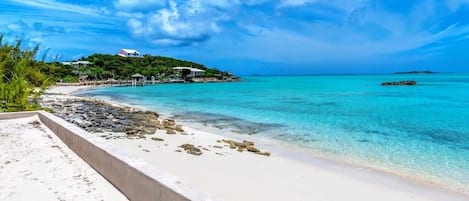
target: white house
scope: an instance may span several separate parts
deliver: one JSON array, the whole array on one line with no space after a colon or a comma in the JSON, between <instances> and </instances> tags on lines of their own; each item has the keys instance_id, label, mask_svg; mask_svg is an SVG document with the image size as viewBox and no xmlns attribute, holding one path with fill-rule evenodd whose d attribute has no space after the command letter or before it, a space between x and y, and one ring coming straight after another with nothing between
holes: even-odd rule
<instances>
[{"instance_id":1,"label":"white house","mask_svg":"<svg viewBox=\"0 0 469 201\"><path fill-rule=\"evenodd\" d=\"M203 76L205 74L205 70L197 69L198 68L186 67L175 67L172 69L179 71L185 70L189 70L190 72L191 73L187 76L191 78Z\"/></svg>"},{"instance_id":2,"label":"white house","mask_svg":"<svg viewBox=\"0 0 469 201\"><path fill-rule=\"evenodd\" d=\"M68 65L76 68L85 67L92 64L91 62L87 61L74 61L72 62L62 62L62 65Z\"/></svg>"},{"instance_id":3,"label":"white house","mask_svg":"<svg viewBox=\"0 0 469 201\"><path fill-rule=\"evenodd\" d=\"M138 51L133 49L122 49L116 54L122 57L135 57L139 58L142 57Z\"/></svg>"},{"instance_id":4,"label":"white house","mask_svg":"<svg viewBox=\"0 0 469 201\"><path fill-rule=\"evenodd\" d=\"M87 61L72 61L70 62L62 62L62 65L70 66L74 69L73 70L72 72L77 74L80 75L80 80L82 80L81 76L82 72L81 73L80 68L85 67L89 66L87 65L91 65L94 63ZM86 77L82 78L85 79L86 79Z\"/></svg>"}]
</instances>

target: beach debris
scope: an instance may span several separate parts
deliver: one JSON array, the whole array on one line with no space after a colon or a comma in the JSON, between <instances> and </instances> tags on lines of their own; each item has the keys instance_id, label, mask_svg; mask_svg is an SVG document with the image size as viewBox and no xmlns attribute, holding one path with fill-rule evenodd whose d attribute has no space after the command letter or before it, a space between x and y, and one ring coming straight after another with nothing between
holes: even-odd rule
<instances>
[{"instance_id":1,"label":"beach debris","mask_svg":"<svg viewBox=\"0 0 469 201\"><path fill-rule=\"evenodd\" d=\"M258 152L257 154L266 156L270 156L272 154L269 152Z\"/></svg>"},{"instance_id":2,"label":"beach debris","mask_svg":"<svg viewBox=\"0 0 469 201\"><path fill-rule=\"evenodd\" d=\"M254 142L245 140L241 142L240 142L233 140L228 140L224 139L220 141L227 143L228 145L231 149L235 149L240 152L249 151L260 155L269 156L272 154L269 152L262 152L257 148L255 146ZM214 146L212 147L219 148L223 148L219 146ZM225 146L227 146L226 144Z\"/></svg>"},{"instance_id":3,"label":"beach debris","mask_svg":"<svg viewBox=\"0 0 469 201\"><path fill-rule=\"evenodd\" d=\"M183 130L181 125L176 125L174 130L178 131L176 132L181 132L181 133L185 131Z\"/></svg>"},{"instance_id":4,"label":"beach debris","mask_svg":"<svg viewBox=\"0 0 469 201\"><path fill-rule=\"evenodd\" d=\"M147 149L142 149L142 151L147 152L151 152Z\"/></svg>"},{"instance_id":5,"label":"beach debris","mask_svg":"<svg viewBox=\"0 0 469 201\"><path fill-rule=\"evenodd\" d=\"M184 144L178 147L185 149L184 150L189 154L196 155L198 156L202 154L202 152L200 148L198 148L195 146L191 144Z\"/></svg>"},{"instance_id":6,"label":"beach debris","mask_svg":"<svg viewBox=\"0 0 469 201\"><path fill-rule=\"evenodd\" d=\"M261 151L259 150L255 147L251 145L250 145L246 147L247 150L251 152L257 153Z\"/></svg>"},{"instance_id":7,"label":"beach debris","mask_svg":"<svg viewBox=\"0 0 469 201\"><path fill-rule=\"evenodd\" d=\"M222 146L215 145L211 147L221 149L224 148Z\"/></svg>"},{"instance_id":8,"label":"beach debris","mask_svg":"<svg viewBox=\"0 0 469 201\"><path fill-rule=\"evenodd\" d=\"M152 137L151 140L158 141L164 141L164 139L156 137Z\"/></svg>"}]
</instances>

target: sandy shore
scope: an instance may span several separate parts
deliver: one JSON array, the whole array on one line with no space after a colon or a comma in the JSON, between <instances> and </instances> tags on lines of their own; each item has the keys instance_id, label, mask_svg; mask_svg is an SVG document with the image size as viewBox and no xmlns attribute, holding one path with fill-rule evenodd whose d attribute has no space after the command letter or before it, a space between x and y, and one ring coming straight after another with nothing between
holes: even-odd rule
<instances>
[{"instance_id":1,"label":"sandy shore","mask_svg":"<svg viewBox=\"0 0 469 201\"><path fill-rule=\"evenodd\" d=\"M101 86L95 86L89 85L87 86L52 86L46 90L46 93L52 94L56 94L69 95L73 93L77 92L81 90L91 89L99 87L103 87Z\"/></svg>"},{"instance_id":2,"label":"sandy shore","mask_svg":"<svg viewBox=\"0 0 469 201\"><path fill-rule=\"evenodd\" d=\"M37 116L33 117L20 119L4 120L0 120L0 200L45 200L88 200L92 201L97 200L128 200L123 195L70 149L46 127L40 123Z\"/></svg>"},{"instance_id":3,"label":"sandy shore","mask_svg":"<svg viewBox=\"0 0 469 201\"><path fill-rule=\"evenodd\" d=\"M230 149L227 144L219 141L226 138L216 134L195 129L187 125L183 125L186 135L177 134L169 135L163 130L159 130L154 134L144 138L126 138L108 137L126 135L121 133L108 133L107 138L110 142L130 154L141 158L179 177L185 182L224 200L328 200L332 201L349 200L446 200L469 200L469 195L457 192L451 192L430 184L426 184L369 169L338 163L309 156L293 157L289 157L277 151L276 144L263 143L257 148L273 152L269 157L247 152L239 152L234 149ZM192 144L201 149L204 153L199 156L188 154L178 147L183 144ZM58 87L48 91L52 93L71 94L74 87ZM164 141L151 140L152 137L160 138ZM296 153L289 153L290 156ZM307 160L297 160L302 158Z\"/></svg>"}]
</instances>

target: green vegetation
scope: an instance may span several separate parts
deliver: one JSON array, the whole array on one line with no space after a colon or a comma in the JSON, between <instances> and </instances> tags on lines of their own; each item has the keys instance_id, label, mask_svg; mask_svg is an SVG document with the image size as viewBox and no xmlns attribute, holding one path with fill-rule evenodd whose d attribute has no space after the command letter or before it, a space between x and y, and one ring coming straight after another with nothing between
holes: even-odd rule
<instances>
[{"instance_id":1,"label":"green vegetation","mask_svg":"<svg viewBox=\"0 0 469 201\"><path fill-rule=\"evenodd\" d=\"M184 77L181 74L173 70L173 67L181 66L190 67L201 69L206 71L204 77L216 77L222 80L228 77L232 77L231 74L212 68L207 68L206 66L193 62L175 59L167 57L146 55L141 58L121 57L116 55L102 54L94 54L90 56L81 58L80 61L88 61L92 63L92 65L81 66L77 68L61 65L60 73L58 70L52 73L56 76L54 77L60 78L65 82L78 80L78 77L86 76L90 80L104 80L112 78L118 80L123 80L130 79L130 76L134 74L139 73L148 77L154 76L158 79L163 80L173 78ZM71 79L71 76L75 76L75 79ZM69 76L67 80L64 75L65 75Z\"/></svg>"},{"instance_id":2,"label":"green vegetation","mask_svg":"<svg viewBox=\"0 0 469 201\"><path fill-rule=\"evenodd\" d=\"M53 64L48 64L42 61L36 61L34 58L39 48L37 45L33 50L27 50L21 49L21 41L19 41L14 45L3 44L2 40L4 36L0 35L0 70L2 77L0 80L0 112L5 112L33 110L40 109L40 107L37 103L37 99L46 87L51 84L51 77L44 73L44 71L52 70L58 68Z\"/></svg>"}]
</instances>

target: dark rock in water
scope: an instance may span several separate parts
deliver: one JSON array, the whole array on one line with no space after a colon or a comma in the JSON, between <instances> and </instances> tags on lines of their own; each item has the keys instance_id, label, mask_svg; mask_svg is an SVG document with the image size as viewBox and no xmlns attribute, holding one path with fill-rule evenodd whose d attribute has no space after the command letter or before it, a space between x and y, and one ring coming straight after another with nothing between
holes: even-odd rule
<instances>
[{"instance_id":1,"label":"dark rock in water","mask_svg":"<svg viewBox=\"0 0 469 201\"><path fill-rule=\"evenodd\" d=\"M413 86L417 85L417 82L415 81L399 81L395 82L385 82L380 85L384 86Z\"/></svg>"}]
</instances>

